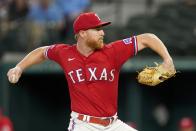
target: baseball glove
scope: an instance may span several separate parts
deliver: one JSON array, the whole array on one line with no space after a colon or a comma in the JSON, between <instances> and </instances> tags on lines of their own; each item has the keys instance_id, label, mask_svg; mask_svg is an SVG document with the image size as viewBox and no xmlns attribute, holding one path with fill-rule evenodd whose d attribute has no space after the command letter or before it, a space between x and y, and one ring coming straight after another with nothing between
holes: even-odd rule
<instances>
[{"instance_id":1,"label":"baseball glove","mask_svg":"<svg viewBox=\"0 0 196 131\"><path fill-rule=\"evenodd\" d=\"M175 75L177 73L175 72L170 72L167 70L163 68L161 64L155 63L157 65L154 67L147 67L142 70L143 71L138 72L138 74L137 79L139 83L144 84L150 86L155 86L162 82L163 82L168 79Z\"/></svg>"}]
</instances>

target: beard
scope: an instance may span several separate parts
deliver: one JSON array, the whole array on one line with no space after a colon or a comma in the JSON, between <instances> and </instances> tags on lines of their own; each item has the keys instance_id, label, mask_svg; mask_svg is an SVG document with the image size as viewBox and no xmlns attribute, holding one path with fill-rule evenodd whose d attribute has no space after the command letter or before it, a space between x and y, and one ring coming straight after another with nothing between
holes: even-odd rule
<instances>
[{"instance_id":1,"label":"beard","mask_svg":"<svg viewBox=\"0 0 196 131\"><path fill-rule=\"evenodd\" d=\"M86 42L87 46L94 50L97 50L103 48L104 44L103 41L103 37L101 37L97 40L89 38Z\"/></svg>"}]
</instances>

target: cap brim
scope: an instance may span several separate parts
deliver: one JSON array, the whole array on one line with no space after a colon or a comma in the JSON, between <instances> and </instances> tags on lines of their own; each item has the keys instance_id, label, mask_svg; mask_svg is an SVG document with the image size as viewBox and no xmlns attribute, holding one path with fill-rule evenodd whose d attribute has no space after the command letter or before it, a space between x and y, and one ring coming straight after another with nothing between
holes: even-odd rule
<instances>
[{"instance_id":1,"label":"cap brim","mask_svg":"<svg viewBox=\"0 0 196 131\"><path fill-rule=\"evenodd\" d=\"M107 26L108 25L112 23L110 22L101 22L100 24L94 27L94 28Z\"/></svg>"},{"instance_id":2,"label":"cap brim","mask_svg":"<svg viewBox=\"0 0 196 131\"><path fill-rule=\"evenodd\" d=\"M106 26L112 23L110 22L103 22L102 21L101 26Z\"/></svg>"}]
</instances>

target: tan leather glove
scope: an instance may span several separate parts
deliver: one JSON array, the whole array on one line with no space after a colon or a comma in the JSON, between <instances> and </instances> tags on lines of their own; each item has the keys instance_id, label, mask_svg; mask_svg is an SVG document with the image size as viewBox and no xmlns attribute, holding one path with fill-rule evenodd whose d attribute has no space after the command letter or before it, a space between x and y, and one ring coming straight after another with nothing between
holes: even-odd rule
<instances>
[{"instance_id":1,"label":"tan leather glove","mask_svg":"<svg viewBox=\"0 0 196 131\"><path fill-rule=\"evenodd\" d=\"M172 77L176 74L176 70L175 72L171 72L163 68L164 67L160 64L154 63L157 65L154 67L147 67L143 69L143 70L138 73L137 79L139 83L144 84L150 86L155 86L162 82L163 82L168 79Z\"/></svg>"}]
</instances>

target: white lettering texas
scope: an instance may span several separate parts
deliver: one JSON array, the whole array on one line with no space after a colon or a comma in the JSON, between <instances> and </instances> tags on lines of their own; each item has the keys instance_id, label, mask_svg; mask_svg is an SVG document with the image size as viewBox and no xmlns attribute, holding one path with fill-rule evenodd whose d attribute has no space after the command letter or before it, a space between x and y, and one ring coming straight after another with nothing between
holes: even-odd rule
<instances>
[{"instance_id":1,"label":"white lettering texas","mask_svg":"<svg viewBox=\"0 0 196 131\"><path fill-rule=\"evenodd\" d=\"M114 75L115 69L108 70L105 68L102 69L101 73L97 73L97 69L96 67L94 68L88 68L88 72L86 73L90 73L90 76L87 81L91 81L96 80L94 81L101 80L107 81L111 82L114 81L114 77L115 77ZM80 68L76 70L70 70L72 71L68 72L68 74L71 79L73 83L86 81L85 77L86 79L84 72L83 74L83 70Z\"/></svg>"}]
</instances>

